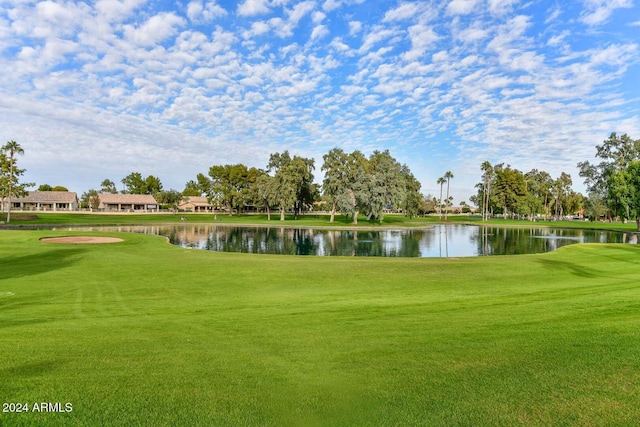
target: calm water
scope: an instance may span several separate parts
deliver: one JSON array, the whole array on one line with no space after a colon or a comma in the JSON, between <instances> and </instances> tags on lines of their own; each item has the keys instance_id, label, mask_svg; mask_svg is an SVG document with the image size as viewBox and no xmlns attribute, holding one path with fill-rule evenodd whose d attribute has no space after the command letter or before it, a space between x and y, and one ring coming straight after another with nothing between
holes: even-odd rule
<instances>
[{"instance_id":1,"label":"calm water","mask_svg":"<svg viewBox=\"0 0 640 427\"><path fill-rule=\"evenodd\" d=\"M637 234L588 230L533 228L508 228L459 225L437 225L427 229L377 230L336 230L265 227L237 227L212 225L182 224L173 226L133 226L112 228L116 230L167 236L172 244L183 247L206 250L263 254L310 255L323 256L371 256L394 257L456 257L539 253L548 252L569 244L594 242L601 243L638 243Z\"/></svg>"}]
</instances>

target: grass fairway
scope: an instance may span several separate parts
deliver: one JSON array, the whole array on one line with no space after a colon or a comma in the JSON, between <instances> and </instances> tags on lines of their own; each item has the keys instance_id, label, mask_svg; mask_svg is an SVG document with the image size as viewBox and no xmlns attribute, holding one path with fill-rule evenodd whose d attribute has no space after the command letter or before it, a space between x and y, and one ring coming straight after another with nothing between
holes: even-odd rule
<instances>
[{"instance_id":1,"label":"grass fairway","mask_svg":"<svg viewBox=\"0 0 640 427\"><path fill-rule=\"evenodd\" d=\"M124 238L124 242L100 245L64 245L38 241L57 232L0 230L0 396L3 403L28 404L29 413L0 413L0 425L213 425L230 426L533 425L636 425L640 419L640 249L635 245L572 245L545 255L444 259L339 258L254 255L188 250L167 245L163 238L139 234L94 233ZM32 413L34 402L72 403L72 413Z\"/></svg>"}]
</instances>

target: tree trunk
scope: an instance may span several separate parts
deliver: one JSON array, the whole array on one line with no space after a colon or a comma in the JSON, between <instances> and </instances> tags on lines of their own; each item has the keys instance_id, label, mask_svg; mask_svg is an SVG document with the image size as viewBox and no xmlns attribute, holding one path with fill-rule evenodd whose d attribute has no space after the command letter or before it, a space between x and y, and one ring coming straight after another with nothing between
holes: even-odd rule
<instances>
[{"instance_id":1,"label":"tree trunk","mask_svg":"<svg viewBox=\"0 0 640 427\"><path fill-rule=\"evenodd\" d=\"M270 209L268 203L266 209L267 209L267 213L268 221L270 221L271 220L270 215Z\"/></svg>"},{"instance_id":2,"label":"tree trunk","mask_svg":"<svg viewBox=\"0 0 640 427\"><path fill-rule=\"evenodd\" d=\"M334 202L332 206L330 219L330 223L333 223L336 211L336 202Z\"/></svg>"},{"instance_id":3,"label":"tree trunk","mask_svg":"<svg viewBox=\"0 0 640 427\"><path fill-rule=\"evenodd\" d=\"M286 208L282 207L280 209L280 221L285 221L285 209Z\"/></svg>"},{"instance_id":4,"label":"tree trunk","mask_svg":"<svg viewBox=\"0 0 640 427\"><path fill-rule=\"evenodd\" d=\"M354 211L353 216L353 224L357 224L357 222L359 211Z\"/></svg>"},{"instance_id":5,"label":"tree trunk","mask_svg":"<svg viewBox=\"0 0 640 427\"><path fill-rule=\"evenodd\" d=\"M7 224L10 223L11 209L11 196L9 193L8 200L7 213L6 222Z\"/></svg>"},{"instance_id":6,"label":"tree trunk","mask_svg":"<svg viewBox=\"0 0 640 427\"><path fill-rule=\"evenodd\" d=\"M13 170L13 151L11 152L10 165L9 186L8 197L7 218L6 224L10 224L11 210L11 203L12 192Z\"/></svg>"}]
</instances>

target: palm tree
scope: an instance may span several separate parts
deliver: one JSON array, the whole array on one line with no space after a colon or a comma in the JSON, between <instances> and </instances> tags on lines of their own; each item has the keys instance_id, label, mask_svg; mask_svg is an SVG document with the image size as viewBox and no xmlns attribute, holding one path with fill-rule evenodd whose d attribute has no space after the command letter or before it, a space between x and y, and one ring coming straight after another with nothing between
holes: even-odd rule
<instances>
[{"instance_id":1,"label":"palm tree","mask_svg":"<svg viewBox=\"0 0 640 427\"><path fill-rule=\"evenodd\" d=\"M24 152L23 148L15 140L11 140L1 147L1 150L9 153L9 162L10 168L8 184L8 191L7 198L8 196L7 222L8 223L10 222L11 204L11 197L13 193L14 169L14 156L18 154L22 155Z\"/></svg>"},{"instance_id":2,"label":"palm tree","mask_svg":"<svg viewBox=\"0 0 640 427\"><path fill-rule=\"evenodd\" d=\"M483 204L482 211L483 221L488 219L489 204L490 198L490 193L491 175L493 172L493 167L490 162L486 161L482 163L481 168L483 175L484 184L483 185Z\"/></svg>"},{"instance_id":3,"label":"palm tree","mask_svg":"<svg viewBox=\"0 0 640 427\"><path fill-rule=\"evenodd\" d=\"M447 186L447 201L450 201L449 192L450 178L451 180L454 176L451 171L447 171L444 176L445 180L446 178ZM445 220L447 219L448 213L448 208L445 208Z\"/></svg>"},{"instance_id":4,"label":"palm tree","mask_svg":"<svg viewBox=\"0 0 640 427\"><path fill-rule=\"evenodd\" d=\"M446 181L447 180L443 177L439 177L437 181L437 184L439 184L441 188L440 191L440 197L438 205L439 219L441 219L442 215L442 199L443 185Z\"/></svg>"}]
</instances>

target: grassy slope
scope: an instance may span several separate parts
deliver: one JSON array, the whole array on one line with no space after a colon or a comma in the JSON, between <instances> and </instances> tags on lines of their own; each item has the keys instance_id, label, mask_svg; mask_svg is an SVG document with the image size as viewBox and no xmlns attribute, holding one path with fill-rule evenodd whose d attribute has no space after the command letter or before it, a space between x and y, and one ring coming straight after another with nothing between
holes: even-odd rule
<instances>
[{"instance_id":1,"label":"grassy slope","mask_svg":"<svg viewBox=\"0 0 640 427\"><path fill-rule=\"evenodd\" d=\"M640 250L634 245L574 245L546 255L457 259L394 259L258 256L179 249L154 236L122 234L126 242L106 245L53 245L37 241L52 231L0 231L0 396L3 402L72 402L74 412L61 414L0 414L0 424L69 425L496 425L632 425L640 418L640 331L639 304Z\"/></svg>"}]
</instances>

